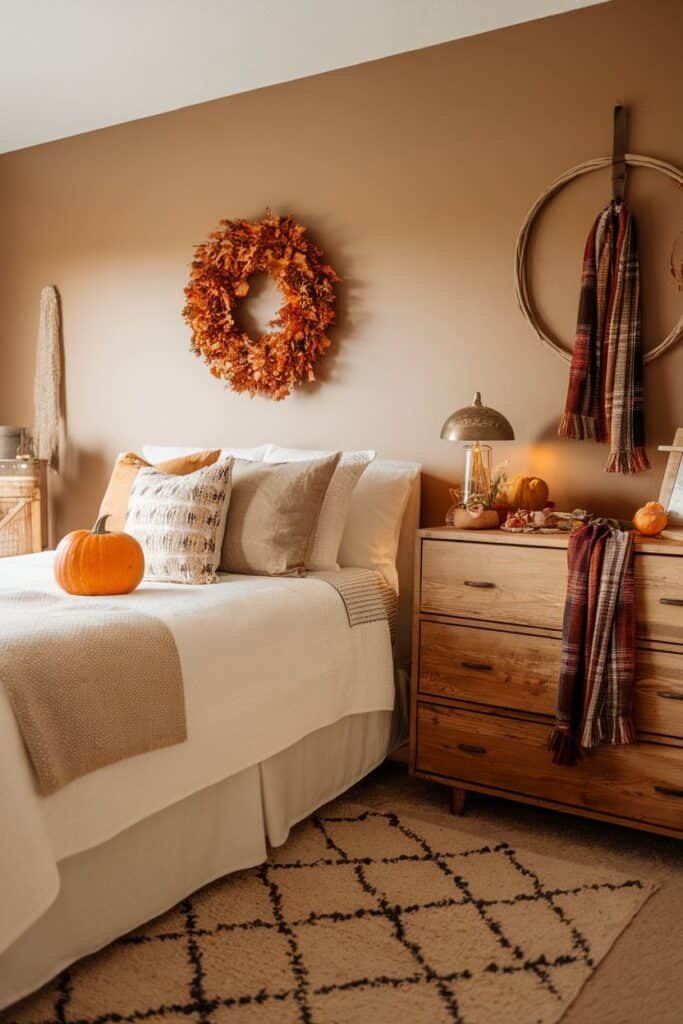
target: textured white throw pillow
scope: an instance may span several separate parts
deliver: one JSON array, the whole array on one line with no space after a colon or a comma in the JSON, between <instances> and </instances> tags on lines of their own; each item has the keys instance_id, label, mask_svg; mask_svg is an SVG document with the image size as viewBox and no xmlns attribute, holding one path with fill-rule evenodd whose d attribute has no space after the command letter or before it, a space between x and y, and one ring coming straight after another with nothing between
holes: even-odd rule
<instances>
[{"instance_id":1,"label":"textured white throw pillow","mask_svg":"<svg viewBox=\"0 0 683 1024\"><path fill-rule=\"evenodd\" d=\"M420 471L420 465L416 463L378 460L369 465L357 484L352 495L350 509L339 552L340 565L375 569L383 574L386 579L398 594L399 585L396 561L401 525L411 489Z\"/></svg>"},{"instance_id":2,"label":"textured white throw pillow","mask_svg":"<svg viewBox=\"0 0 683 1024\"><path fill-rule=\"evenodd\" d=\"M227 458L184 476L170 475L147 466L138 470L130 494L125 524L125 531L135 537L142 546L145 557L145 579L166 582L197 584L216 582L231 491L232 458Z\"/></svg>"},{"instance_id":3,"label":"textured white throw pillow","mask_svg":"<svg viewBox=\"0 0 683 1024\"><path fill-rule=\"evenodd\" d=\"M353 491L365 470L375 457L375 452L371 450L343 452L331 480L324 499L314 536L306 560L306 568L314 571L333 570L339 569L338 555L350 508ZM284 448L269 445L264 460L268 464L326 458L334 453L328 451Z\"/></svg>"},{"instance_id":4,"label":"textured white throw pillow","mask_svg":"<svg viewBox=\"0 0 683 1024\"><path fill-rule=\"evenodd\" d=\"M174 446L146 444L142 446L143 457L149 462L154 464L172 459L184 457L207 449L207 446ZM263 461L265 455L271 445L262 445L251 448L221 448L221 457L231 457L251 461ZM208 447L215 449L217 445Z\"/></svg>"}]
</instances>

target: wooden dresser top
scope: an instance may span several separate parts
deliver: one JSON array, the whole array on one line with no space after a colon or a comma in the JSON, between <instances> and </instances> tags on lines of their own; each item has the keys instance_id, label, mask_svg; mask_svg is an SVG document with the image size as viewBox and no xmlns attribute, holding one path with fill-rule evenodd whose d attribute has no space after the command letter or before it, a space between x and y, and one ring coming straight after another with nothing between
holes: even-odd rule
<instances>
[{"instance_id":1,"label":"wooden dresser top","mask_svg":"<svg viewBox=\"0 0 683 1024\"><path fill-rule=\"evenodd\" d=\"M464 541L476 543L499 544L561 548L567 548L568 535L553 533L538 534L526 533L511 533L501 530L458 530L445 526L420 529L418 533L419 536L426 539ZM683 557L683 540L675 540L664 538L647 538L636 536L637 550L647 554L677 555Z\"/></svg>"}]
</instances>

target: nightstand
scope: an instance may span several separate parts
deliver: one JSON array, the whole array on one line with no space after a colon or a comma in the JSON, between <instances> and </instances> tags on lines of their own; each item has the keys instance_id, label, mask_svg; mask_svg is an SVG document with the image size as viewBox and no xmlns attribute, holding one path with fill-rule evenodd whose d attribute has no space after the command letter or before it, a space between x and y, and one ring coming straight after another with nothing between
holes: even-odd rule
<instances>
[{"instance_id":1,"label":"nightstand","mask_svg":"<svg viewBox=\"0 0 683 1024\"><path fill-rule=\"evenodd\" d=\"M46 489L46 462L29 459L2 459L0 463L0 557L19 555L41 551L45 545L47 512L44 498Z\"/></svg>"}]
</instances>

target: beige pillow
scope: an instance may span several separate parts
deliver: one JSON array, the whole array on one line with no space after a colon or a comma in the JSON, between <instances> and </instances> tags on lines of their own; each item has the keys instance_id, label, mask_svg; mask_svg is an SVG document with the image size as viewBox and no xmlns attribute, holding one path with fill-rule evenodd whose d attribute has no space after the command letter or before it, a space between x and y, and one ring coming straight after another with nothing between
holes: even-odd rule
<instances>
[{"instance_id":1,"label":"beige pillow","mask_svg":"<svg viewBox=\"0 0 683 1024\"><path fill-rule=\"evenodd\" d=\"M306 561L306 568L312 570L339 570L338 554L349 512L353 491L362 474L375 457L375 452L371 450L342 452L324 499L316 529ZM334 452L328 451L270 447L263 461L270 463L311 460L330 456Z\"/></svg>"},{"instance_id":2,"label":"beige pillow","mask_svg":"<svg viewBox=\"0 0 683 1024\"><path fill-rule=\"evenodd\" d=\"M235 461L230 511L225 531L220 568L226 572L268 575L285 575L303 570L326 492L340 456L336 452L328 457L315 460L272 464Z\"/></svg>"},{"instance_id":3,"label":"beige pillow","mask_svg":"<svg viewBox=\"0 0 683 1024\"><path fill-rule=\"evenodd\" d=\"M141 467L134 478L124 527L142 546L145 557L145 579L166 582L196 584L215 583L230 497L233 460L227 457L212 465L183 476L164 474L151 467Z\"/></svg>"}]
</instances>

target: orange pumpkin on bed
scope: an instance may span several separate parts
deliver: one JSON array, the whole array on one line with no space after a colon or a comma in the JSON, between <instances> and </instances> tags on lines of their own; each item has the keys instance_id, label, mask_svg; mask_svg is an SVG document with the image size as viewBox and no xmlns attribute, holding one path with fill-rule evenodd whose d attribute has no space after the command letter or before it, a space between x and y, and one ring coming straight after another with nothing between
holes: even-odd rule
<instances>
[{"instance_id":1,"label":"orange pumpkin on bed","mask_svg":"<svg viewBox=\"0 0 683 1024\"><path fill-rule=\"evenodd\" d=\"M57 546L53 572L59 585L71 595L96 596L125 594L134 590L143 579L145 564L143 550L135 538L123 532L110 532L106 530L106 521L109 517L105 515L98 519L92 530L76 530L66 535Z\"/></svg>"}]
</instances>

